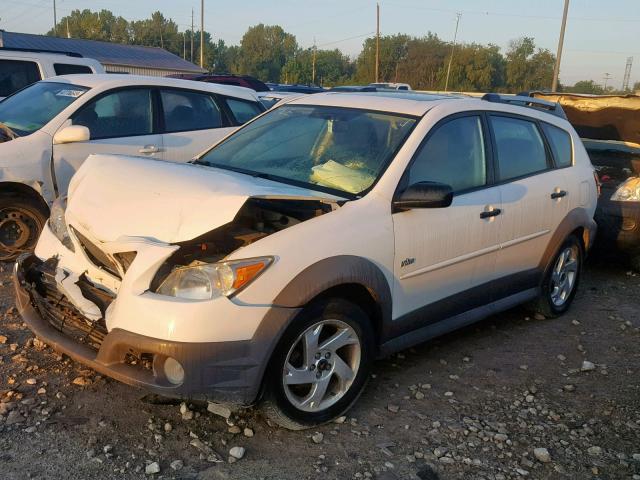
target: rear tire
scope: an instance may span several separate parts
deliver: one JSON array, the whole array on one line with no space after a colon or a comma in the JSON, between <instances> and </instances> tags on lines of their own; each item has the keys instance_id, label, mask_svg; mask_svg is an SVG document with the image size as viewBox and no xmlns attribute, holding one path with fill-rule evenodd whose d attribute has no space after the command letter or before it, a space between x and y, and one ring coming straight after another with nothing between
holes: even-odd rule
<instances>
[{"instance_id":1,"label":"rear tire","mask_svg":"<svg viewBox=\"0 0 640 480\"><path fill-rule=\"evenodd\" d=\"M48 214L40 202L33 198L12 196L0 196L0 262L14 261L22 253L32 251L46 222Z\"/></svg>"},{"instance_id":2,"label":"rear tire","mask_svg":"<svg viewBox=\"0 0 640 480\"><path fill-rule=\"evenodd\" d=\"M569 308L577 291L583 264L584 250L581 241L574 235L570 235L562 245L547 268L539 297L530 305L532 310L543 315L548 318L555 318L565 313Z\"/></svg>"},{"instance_id":3,"label":"rear tire","mask_svg":"<svg viewBox=\"0 0 640 480\"><path fill-rule=\"evenodd\" d=\"M310 305L300 314L286 331L273 354L265 378L265 397L261 405L262 412L268 419L285 428L293 430L301 430L331 421L349 409L361 394L368 380L374 357L374 336L369 318L359 306L342 299L329 299Z\"/></svg>"}]
</instances>

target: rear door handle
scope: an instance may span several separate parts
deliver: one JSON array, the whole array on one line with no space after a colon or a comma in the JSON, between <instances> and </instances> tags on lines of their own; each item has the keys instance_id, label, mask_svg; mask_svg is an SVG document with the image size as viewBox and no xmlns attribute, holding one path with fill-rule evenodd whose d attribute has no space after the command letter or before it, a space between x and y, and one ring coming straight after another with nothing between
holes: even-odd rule
<instances>
[{"instance_id":1,"label":"rear door handle","mask_svg":"<svg viewBox=\"0 0 640 480\"><path fill-rule=\"evenodd\" d=\"M160 152L160 149L154 145L147 145L140 149L139 148L139 153L145 154L149 154L156 153Z\"/></svg>"},{"instance_id":2,"label":"rear door handle","mask_svg":"<svg viewBox=\"0 0 640 480\"><path fill-rule=\"evenodd\" d=\"M502 211L498 208L494 208L494 209L486 211L481 212L480 214L480 218L483 219L494 217L500 215Z\"/></svg>"},{"instance_id":3,"label":"rear door handle","mask_svg":"<svg viewBox=\"0 0 640 480\"><path fill-rule=\"evenodd\" d=\"M558 199L567 196L568 192L563 190L559 190L552 193L551 192L550 198L553 199Z\"/></svg>"}]
</instances>

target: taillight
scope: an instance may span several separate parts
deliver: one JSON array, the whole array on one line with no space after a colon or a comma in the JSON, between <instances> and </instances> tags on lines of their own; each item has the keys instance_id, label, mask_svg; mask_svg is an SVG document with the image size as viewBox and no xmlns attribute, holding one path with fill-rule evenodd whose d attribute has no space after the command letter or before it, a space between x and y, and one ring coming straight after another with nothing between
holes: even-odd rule
<instances>
[{"instance_id":1,"label":"taillight","mask_svg":"<svg viewBox=\"0 0 640 480\"><path fill-rule=\"evenodd\" d=\"M601 185L602 185L598 175L597 171L594 170L593 173L597 191L598 198L600 196L601 192Z\"/></svg>"}]
</instances>

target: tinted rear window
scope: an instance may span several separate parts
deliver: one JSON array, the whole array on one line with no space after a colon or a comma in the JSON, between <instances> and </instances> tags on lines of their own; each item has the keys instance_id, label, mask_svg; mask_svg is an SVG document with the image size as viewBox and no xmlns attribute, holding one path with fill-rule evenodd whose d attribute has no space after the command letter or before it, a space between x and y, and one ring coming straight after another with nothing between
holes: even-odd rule
<instances>
[{"instance_id":1,"label":"tinted rear window","mask_svg":"<svg viewBox=\"0 0 640 480\"><path fill-rule=\"evenodd\" d=\"M497 153L499 174L500 180L507 180L546 170L548 166L544 142L535 122L515 118L498 116L491 116L490 119L495 138Z\"/></svg>"},{"instance_id":2,"label":"tinted rear window","mask_svg":"<svg viewBox=\"0 0 640 480\"><path fill-rule=\"evenodd\" d=\"M542 128L551 148L555 161L556 167L566 167L572 165L572 144L570 135L564 130L549 124L543 123Z\"/></svg>"},{"instance_id":3,"label":"tinted rear window","mask_svg":"<svg viewBox=\"0 0 640 480\"><path fill-rule=\"evenodd\" d=\"M229 98L224 99L238 124L244 124L262 112L262 110L256 102L252 102Z\"/></svg>"},{"instance_id":4,"label":"tinted rear window","mask_svg":"<svg viewBox=\"0 0 640 480\"><path fill-rule=\"evenodd\" d=\"M0 60L0 97L5 97L31 84L41 80L39 69L35 62L15 60Z\"/></svg>"},{"instance_id":5,"label":"tinted rear window","mask_svg":"<svg viewBox=\"0 0 640 480\"><path fill-rule=\"evenodd\" d=\"M90 67L82 65L55 63L54 68L56 75L61 75L80 74L93 73Z\"/></svg>"}]
</instances>

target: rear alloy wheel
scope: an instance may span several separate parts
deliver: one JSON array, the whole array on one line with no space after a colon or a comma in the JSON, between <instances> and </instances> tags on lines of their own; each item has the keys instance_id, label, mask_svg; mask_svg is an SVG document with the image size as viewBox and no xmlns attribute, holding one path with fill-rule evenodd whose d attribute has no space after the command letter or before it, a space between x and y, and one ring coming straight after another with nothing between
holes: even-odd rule
<instances>
[{"instance_id":1,"label":"rear alloy wheel","mask_svg":"<svg viewBox=\"0 0 640 480\"><path fill-rule=\"evenodd\" d=\"M581 243L575 236L571 235L566 240L552 261L546 274L542 287L541 295L533 306L535 311L551 318L561 315L567 311L576 293L582 269L583 251Z\"/></svg>"},{"instance_id":2,"label":"rear alloy wheel","mask_svg":"<svg viewBox=\"0 0 640 480\"><path fill-rule=\"evenodd\" d=\"M268 418L288 429L302 429L329 421L340 415L350 407L360 394L368 377L372 360L373 338L369 321L363 311L355 305L340 299L335 299L315 306L302 313L287 331L274 354L267 377L267 397L262 407Z\"/></svg>"},{"instance_id":3,"label":"rear alloy wheel","mask_svg":"<svg viewBox=\"0 0 640 480\"><path fill-rule=\"evenodd\" d=\"M14 198L0 197L0 262L14 261L22 253L32 251L46 222L46 214L36 202L26 198Z\"/></svg>"}]
</instances>

